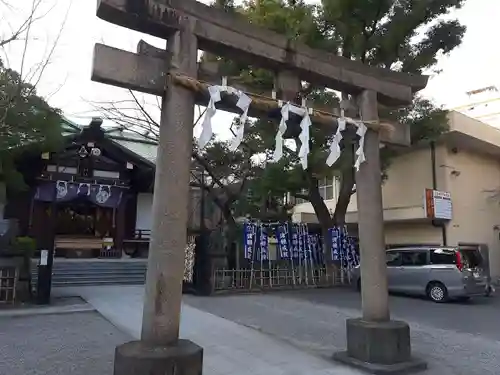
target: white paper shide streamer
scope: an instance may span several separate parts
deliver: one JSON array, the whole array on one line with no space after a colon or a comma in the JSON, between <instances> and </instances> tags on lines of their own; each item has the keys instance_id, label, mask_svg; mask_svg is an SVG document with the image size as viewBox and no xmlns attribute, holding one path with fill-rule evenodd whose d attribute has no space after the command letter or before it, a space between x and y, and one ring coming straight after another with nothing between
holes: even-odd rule
<instances>
[{"instance_id":1,"label":"white paper shide streamer","mask_svg":"<svg viewBox=\"0 0 500 375\"><path fill-rule=\"evenodd\" d=\"M204 148L209 142L213 134L212 123L212 118L215 116L216 110L215 104L221 100L221 95L220 86L210 86L208 89L210 96L209 102L206 111L204 120L202 124L202 131L199 138L198 143L200 150Z\"/></svg>"},{"instance_id":2,"label":"white paper shide streamer","mask_svg":"<svg viewBox=\"0 0 500 375\"><path fill-rule=\"evenodd\" d=\"M359 171L360 165L364 162L366 161L364 150L365 136L367 129L366 125L363 122L359 121L356 124L358 128L357 131L357 135L360 136L358 149L356 151L356 155L357 157L355 163L355 167L356 171Z\"/></svg>"},{"instance_id":3,"label":"white paper shide streamer","mask_svg":"<svg viewBox=\"0 0 500 375\"><path fill-rule=\"evenodd\" d=\"M325 163L330 167L338 160L341 154L340 146L340 142L342 139L342 134L341 132L345 130L347 124L355 125L357 128L357 132L356 132L359 137L359 145L356 151L356 160L354 166L358 172L361 164L366 161L364 150L365 136L367 129L366 125L361 121L357 121L347 117L340 117L338 120L338 127L336 133L333 138L330 147L330 153Z\"/></svg>"},{"instance_id":4,"label":"white paper shide streamer","mask_svg":"<svg viewBox=\"0 0 500 375\"><path fill-rule=\"evenodd\" d=\"M229 151L235 151L241 143L244 137L244 126L248 118L248 113L252 100L250 97L243 92L227 85L227 81L223 80L223 84L219 86L215 85L208 88L210 97L202 127L202 131L198 140L198 145L201 150L207 146L213 135L212 120L216 113L216 104L222 100L221 93L224 92L239 97L236 105L242 112L234 137L229 147ZM310 128L312 124L310 116L311 111L303 104L303 107L298 107L290 103L285 103L281 109L281 119L275 139L275 149L273 155L272 162L278 162L283 156L284 139L283 137L287 129L287 122L290 116L290 112L302 117L300 125L301 131L299 137L301 144L298 154L301 164L304 170L308 168L308 156L310 152ZM345 131L347 124L355 125L357 128L357 134L359 137L359 145L356 151L356 159L354 167L358 171L362 163L366 161L364 150L365 136L367 128L363 122L346 117L342 114L338 121L338 126L330 147L330 151L326 163L330 167L334 165L341 155L340 143L343 137L341 132Z\"/></svg>"},{"instance_id":5,"label":"white paper shide streamer","mask_svg":"<svg viewBox=\"0 0 500 375\"><path fill-rule=\"evenodd\" d=\"M327 156L326 164L330 167L338 160L341 154L340 143L343 137L341 132L346 129L346 119L342 117L337 119L338 125L337 130L332 140L330 147L330 152L328 158Z\"/></svg>"},{"instance_id":6,"label":"white paper shide streamer","mask_svg":"<svg viewBox=\"0 0 500 375\"><path fill-rule=\"evenodd\" d=\"M248 117L248 112L252 99L247 95L241 91L227 86L224 84L220 86L210 86L208 89L210 96L210 98L204 120L202 124L202 131L198 141L198 145L201 151L209 143L213 133L212 120L216 113L216 105L221 99L221 93L224 92L238 96L238 101L236 104L243 112L240 116L240 123L236 130L235 137L231 143L229 149L234 152L242 142L244 135L244 126Z\"/></svg>"},{"instance_id":7,"label":"white paper shide streamer","mask_svg":"<svg viewBox=\"0 0 500 375\"><path fill-rule=\"evenodd\" d=\"M301 142L301 146L299 152L299 157L302 166L305 171L308 166L308 157L310 150L309 142L310 140L310 127L312 124L307 108L305 108L305 112L302 120L300 124L301 130L301 134L300 132L299 138Z\"/></svg>"},{"instance_id":8,"label":"white paper shide streamer","mask_svg":"<svg viewBox=\"0 0 500 375\"><path fill-rule=\"evenodd\" d=\"M237 94L239 98L236 106L244 112L240 115L239 124L237 128L235 137L231 143L229 147L230 151L234 151L238 148L242 141L244 136L244 132L245 124L247 120L248 116L248 112L252 99L244 93L238 90Z\"/></svg>"},{"instance_id":9,"label":"white paper shide streamer","mask_svg":"<svg viewBox=\"0 0 500 375\"><path fill-rule=\"evenodd\" d=\"M281 110L281 115L282 115L281 119L275 139L275 150L273 156L273 162L278 162L282 158L283 154L283 145L284 141L283 136L287 130L287 126L286 122L289 120L290 103L286 103Z\"/></svg>"},{"instance_id":10,"label":"white paper shide streamer","mask_svg":"<svg viewBox=\"0 0 500 375\"><path fill-rule=\"evenodd\" d=\"M298 154L303 169L307 169L308 165L308 156L310 152L309 142L310 138L310 127L312 124L310 117L308 107L298 107L287 102L281 109L281 120L275 140L275 150L273 156L273 162L277 162L282 158L284 141L283 136L287 129L287 125L286 123L289 119L291 112L303 118L300 124L301 132L299 136L301 144Z\"/></svg>"}]
</instances>

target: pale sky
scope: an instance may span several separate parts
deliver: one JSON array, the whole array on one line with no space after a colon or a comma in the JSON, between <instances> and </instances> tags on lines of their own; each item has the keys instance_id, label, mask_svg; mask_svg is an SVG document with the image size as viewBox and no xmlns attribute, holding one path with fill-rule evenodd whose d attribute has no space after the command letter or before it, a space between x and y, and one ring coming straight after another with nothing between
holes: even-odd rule
<instances>
[{"instance_id":1,"label":"pale sky","mask_svg":"<svg viewBox=\"0 0 500 375\"><path fill-rule=\"evenodd\" d=\"M64 28L54 51L37 87L39 94L48 98L50 104L63 110L66 116L78 123L87 124L90 118L95 115L89 102L113 101L128 98L128 94L125 90L90 81L93 46L98 42L135 52L137 43L141 38L159 47L164 47L164 41L113 25L95 17L96 0L43 0L43 7L37 14L49 13L34 24L30 33L23 71L25 76L36 70L37 64L47 58L64 22ZM432 99L438 104L451 108L471 102L465 93L470 90L492 85L500 86L500 51L487 27L497 23L500 12L500 0L468 0L465 6L454 14L468 29L462 45L448 56L440 59L438 68L443 72L430 78L428 87L423 91L424 96ZM15 8L9 11L0 7L0 39L23 20L32 5L32 0L7 0ZM18 41L9 44L1 56L8 59L9 66L17 70L21 69L24 41ZM217 114L216 130L219 134L226 133L232 116ZM500 101L497 109L500 113Z\"/></svg>"}]
</instances>

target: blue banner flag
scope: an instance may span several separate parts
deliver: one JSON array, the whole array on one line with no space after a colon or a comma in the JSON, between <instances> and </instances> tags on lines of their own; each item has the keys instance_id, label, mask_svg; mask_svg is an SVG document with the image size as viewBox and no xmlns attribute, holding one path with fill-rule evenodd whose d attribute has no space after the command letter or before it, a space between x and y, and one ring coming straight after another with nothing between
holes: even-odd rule
<instances>
[{"instance_id":1,"label":"blue banner flag","mask_svg":"<svg viewBox=\"0 0 500 375\"><path fill-rule=\"evenodd\" d=\"M292 258L296 259L299 258L299 244L298 235L296 230L297 229L292 227L291 230L291 248Z\"/></svg>"},{"instance_id":2,"label":"blue banner flag","mask_svg":"<svg viewBox=\"0 0 500 375\"><path fill-rule=\"evenodd\" d=\"M269 240L268 236L267 229L262 226L260 228L260 259L263 260L269 260L269 250L268 252L269 244Z\"/></svg>"},{"instance_id":3,"label":"blue banner flag","mask_svg":"<svg viewBox=\"0 0 500 375\"><path fill-rule=\"evenodd\" d=\"M291 254L290 252L289 239L288 241L287 229L286 225L279 225L276 230L277 243L280 257L282 259L289 259Z\"/></svg>"},{"instance_id":4,"label":"blue banner flag","mask_svg":"<svg viewBox=\"0 0 500 375\"><path fill-rule=\"evenodd\" d=\"M339 229L336 227L332 228L331 227L328 231L331 239L331 254L333 261L340 261L340 236Z\"/></svg>"},{"instance_id":5,"label":"blue banner flag","mask_svg":"<svg viewBox=\"0 0 500 375\"><path fill-rule=\"evenodd\" d=\"M244 258L247 259L251 260L253 257L253 252L255 244L255 225L251 223L245 223L244 226Z\"/></svg>"}]
</instances>

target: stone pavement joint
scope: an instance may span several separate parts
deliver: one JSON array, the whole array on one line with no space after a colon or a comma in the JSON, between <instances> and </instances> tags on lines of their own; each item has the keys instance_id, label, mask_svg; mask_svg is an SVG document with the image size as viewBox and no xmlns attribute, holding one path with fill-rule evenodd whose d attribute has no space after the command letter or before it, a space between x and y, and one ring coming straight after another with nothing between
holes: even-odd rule
<instances>
[{"instance_id":1,"label":"stone pavement joint","mask_svg":"<svg viewBox=\"0 0 500 375\"><path fill-rule=\"evenodd\" d=\"M0 318L22 317L26 316L41 315L66 314L95 311L94 307L83 300L79 298L67 298L63 299L56 299L53 304L49 306L35 305L17 306L0 310Z\"/></svg>"}]
</instances>

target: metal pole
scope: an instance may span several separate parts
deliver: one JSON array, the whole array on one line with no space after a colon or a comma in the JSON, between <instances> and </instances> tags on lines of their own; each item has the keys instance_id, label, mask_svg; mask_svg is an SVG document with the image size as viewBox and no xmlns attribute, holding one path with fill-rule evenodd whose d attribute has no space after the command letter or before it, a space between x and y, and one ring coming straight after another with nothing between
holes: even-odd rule
<instances>
[{"instance_id":1,"label":"metal pole","mask_svg":"<svg viewBox=\"0 0 500 375\"><path fill-rule=\"evenodd\" d=\"M290 223L288 222L284 225L284 229L285 227L287 232L287 237L289 240L289 256L292 274L292 280L294 287L296 284L296 278L294 265L293 256L293 237L292 233L293 229Z\"/></svg>"},{"instance_id":2,"label":"metal pole","mask_svg":"<svg viewBox=\"0 0 500 375\"><path fill-rule=\"evenodd\" d=\"M205 181L205 173L203 169L201 172L201 190L200 195L201 193L200 200L200 231L202 234L205 230L205 191L204 187Z\"/></svg>"},{"instance_id":3,"label":"metal pole","mask_svg":"<svg viewBox=\"0 0 500 375\"><path fill-rule=\"evenodd\" d=\"M56 233L57 227L57 178L56 180L54 190L54 196L51 202L50 207L50 241L48 244L48 251L46 264L42 264L42 260L38 266L37 295L37 304L46 305L50 304L51 296L52 275ZM56 152L56 176L59 172L59 154ZM42 259L44 256L42 253Z\"/></svg>"},{"instance_id":4,"label":"metal pole","mask_svg":"<svg viewBox=\"0 0 500 375\"><path fill-rule=\"evenodd\" d=\"M263 268L264 262L263 257L262 238L262 223L260 223L259 226L260 233L259 234L259 244L260 264L260 279L261 289L263 286L264 279Z\"/></svg>"},{"instance_id":5,"label":"metal pole","mask_svg":"<svg viewBox=\"0 0 500 375\"><path fill-rule=\"evenodd\" d=\"M266 226L267 244L267 255L269 275L269 286L272 288L273 283L272 278L273 278L272 269L272 263L270 255L270 230L268 230L272 227L267 228Z\"/></svg>"}]
</instances>

